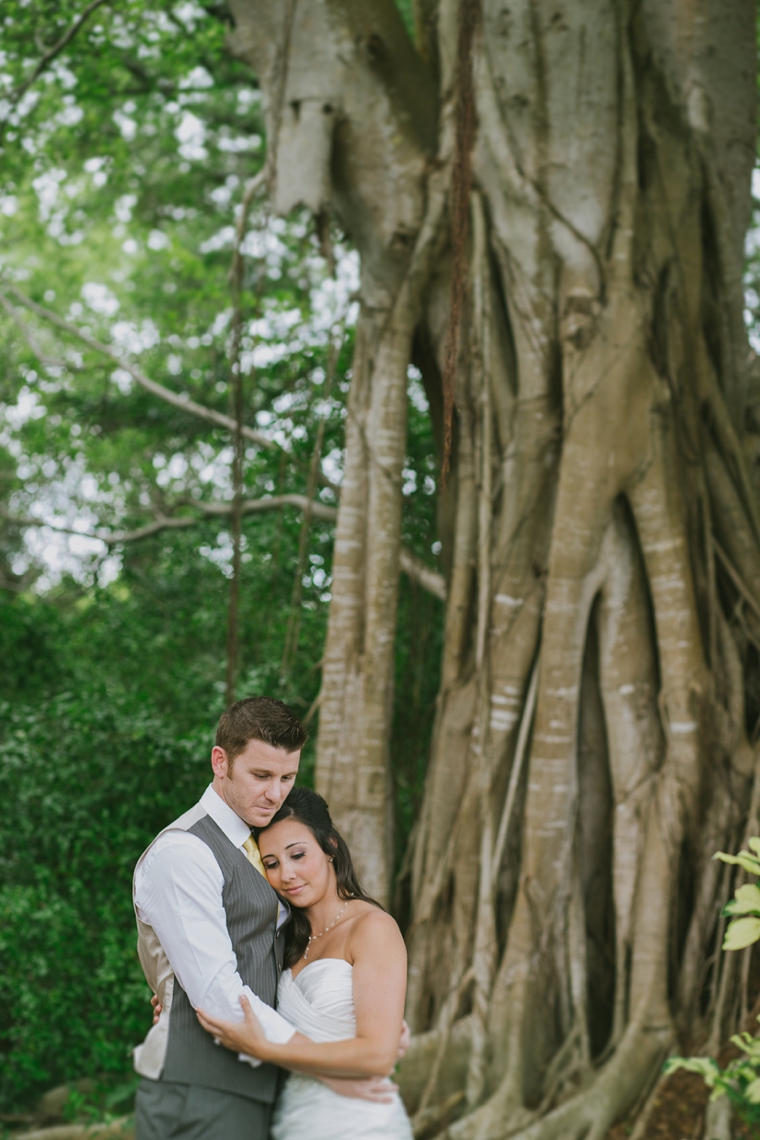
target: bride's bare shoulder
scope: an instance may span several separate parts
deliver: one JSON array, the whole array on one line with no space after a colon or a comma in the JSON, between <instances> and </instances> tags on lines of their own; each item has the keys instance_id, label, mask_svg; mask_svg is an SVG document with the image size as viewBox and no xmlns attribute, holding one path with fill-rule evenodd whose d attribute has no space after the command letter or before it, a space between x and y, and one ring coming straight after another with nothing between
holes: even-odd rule
<instances>
[{"instance_id":1,"label":"bride's bare shoulder","mask_svg":"<svg viewBox=\"0 0 760 1140\"><path fill-rule=\"evenodd\" d=\"M380 943L389 946L399 943L403 947L403 940L398 925L392 916L373 904L357 899L356 910L353 928L351 932L351 939L357 947Z\"/></svg>"}]
</instances>

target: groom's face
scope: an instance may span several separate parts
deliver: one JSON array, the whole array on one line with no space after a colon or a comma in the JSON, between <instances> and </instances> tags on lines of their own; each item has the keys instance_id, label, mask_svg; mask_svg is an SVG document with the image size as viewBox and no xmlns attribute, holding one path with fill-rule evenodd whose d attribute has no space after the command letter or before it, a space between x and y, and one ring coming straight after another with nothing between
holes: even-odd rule
<instances>
[{"instance_id":1,"label":"groom's face","mask_svg":"<svg viewBox=\"0 0 760 1140\"><path fill-rule=\"evenodd\" d=\"M251 827L268 825L294 785L300 758L300 752L289 753L257 740L250 740L243 752L237 755L231 766L224 749L215 746L212 752L212 765L214 772L214 787L228 805Z\"/></svg>"}]
</instances>

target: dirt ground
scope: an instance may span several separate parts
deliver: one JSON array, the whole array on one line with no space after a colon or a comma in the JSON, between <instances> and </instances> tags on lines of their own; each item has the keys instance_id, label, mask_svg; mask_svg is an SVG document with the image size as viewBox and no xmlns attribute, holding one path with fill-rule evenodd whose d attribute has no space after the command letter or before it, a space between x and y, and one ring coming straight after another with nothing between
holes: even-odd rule
<instances>
[{"instance_id":1,"label":"dirt ground","mask_svg":"<svg viewBox=\"0 0 760 1140\"><path fill-rule=\"evenodd\" d=\"M655 1106L646 1130L646 1140L696 1140L701 1136L704 1111L708 1097L708 1091L698 1074L682 1071L673 1074L662 1086L655 1102ZM634 1121L625 1121L608 1132L607 1140L627 1140L634 1128Z\"/></svg>"},{"instance_id":2,"label":"dirt ground","mask_svg":"<svg viewBox=\"0 0 760 1140\"><path fill-rule=\"evenodd\" d=\"M704 1126L704 1112L708 1098L708 1090L697 1074L680 1071L673 1074L661 1087L646 1129L645 1140L710 1140L703 1136ZM610 1130L605 1140L628 1140L635 1126L635 1121L625 1121ZM756 1140L760 1133L752 1131L735 1121L732 1127L734 1140Z\"/></svg>"}]
</instances>

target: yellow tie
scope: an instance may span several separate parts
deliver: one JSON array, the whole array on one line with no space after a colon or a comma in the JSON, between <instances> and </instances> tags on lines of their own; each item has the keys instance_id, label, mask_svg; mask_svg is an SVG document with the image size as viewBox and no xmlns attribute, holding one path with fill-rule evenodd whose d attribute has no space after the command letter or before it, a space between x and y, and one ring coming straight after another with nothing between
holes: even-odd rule
<instances>
[{"instance_id":1,"label":"yellow tie","mask_svg":"<svg viewBox=\"0 0 760 1140\"><path fill-rule=\"evenodd\" d=\"M265 869L261 858L258 846L252 835L249 836L242 845L248 861L259 871L262 876L266 877Z\"/></svg>"}]
</instances>

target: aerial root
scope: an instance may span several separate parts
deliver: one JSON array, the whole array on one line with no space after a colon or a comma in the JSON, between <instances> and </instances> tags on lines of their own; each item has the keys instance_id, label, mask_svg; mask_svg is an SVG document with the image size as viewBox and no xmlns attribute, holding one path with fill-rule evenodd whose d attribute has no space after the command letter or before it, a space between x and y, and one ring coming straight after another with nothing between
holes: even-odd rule
<instances>
[{"instance_id":1,"label":"aerial root","mask_svg":"<svg viewBox=\"0 0 760 1140\"><path fill-rule=\"evenodd\" d=\"M583 1088L562 1104L545 1115L508 1105L503 1094L504 1085L480 1108L451 1125L439 1135L438 1140L602 1140L611 1126L625 1115L647 1089L667 1053L672 1041L672 1028L643 1029L638 1025L630 1024L616 1052Z\"/></svg>"}]
</instances>

